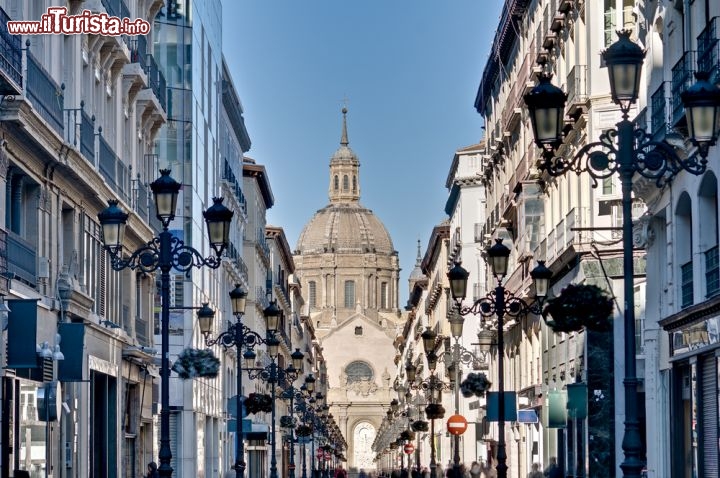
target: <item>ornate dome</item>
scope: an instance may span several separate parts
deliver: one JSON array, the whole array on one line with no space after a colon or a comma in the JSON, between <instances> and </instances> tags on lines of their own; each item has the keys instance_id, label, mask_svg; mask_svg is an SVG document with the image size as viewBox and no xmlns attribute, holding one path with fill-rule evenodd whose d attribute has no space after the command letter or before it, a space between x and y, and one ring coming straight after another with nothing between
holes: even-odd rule
<instances>
[{"instance_id":1,"label":"ornate dome","mask_svg":"<svg viewBox=\"0 0 720 478\"><path fill-rule=\"evenodd\" d=\"M389 234L382 222L369 210L356 203L354 204L331 204L318 211L306 225L303 230L298 241L296 253L302 254L331 252L338 253L365 253L370 252L386 254L393 254L395 251Z\"/></svg>"},{"instance_id":2,"label":"ornate dome","mask_svg":"<svg viewBox=\"0 0 720 478\"><path fill-rule=\"evenodd\" d=\"M347 109L342 108L343 122L340 146L330 160L329 204L317 212L304 228L299 238L295 254L307 254L331 252L338 253L367 253L396 254L389 234L382 222L371 211L360 204L359 159L349 146L346 117Z\"/></svg>"}]
</instances>

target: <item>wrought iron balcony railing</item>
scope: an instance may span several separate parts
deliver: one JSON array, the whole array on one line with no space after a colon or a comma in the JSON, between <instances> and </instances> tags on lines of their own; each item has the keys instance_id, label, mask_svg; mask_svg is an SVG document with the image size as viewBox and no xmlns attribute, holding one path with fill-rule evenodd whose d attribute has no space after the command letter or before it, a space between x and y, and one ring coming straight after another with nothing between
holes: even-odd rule
<instances>
[{"instance_id":1,"label":"wrought iron balcony railing","mask_svg":"<svg viewBox=\"0 0 720 478\"><path fill-rule=\"evenodd\" d=\"M27 53L27 76L26 80L27 96L30 101L37 110L42 118L54 129L63 136L64 124L63 118L64 102L63 88L57 84L30 52Z\"/></svg>"},{"instance_id":2,"label":"wrought iron balcony railing","mask_svg":"<svg viewBox=\"0 0 720 478\"><path fill-rule=\"evenodd\" d=\"M705 29L698 35L697 40L698 56L697 60L699 71L711 72L711 81L717 82L720 78L720 40L718 37L718 23L720 23L720 17L714 16L708 23Z\"/></svg>"},{"instance_id":3,"label":"wrought iron balcony railing","mask_svg":"<svg viewBox=\"0 0 720 478\"><path fill-rule=\"evenodd\" d=\"M0 7L0 74L0 94L4 95L21 93L23 79L22 74L22 47L20 35L10 35L7 29L7 22L11 20L4 10Z\"/></svg>"},{"instance_id":4,"label":"wrought iron balcony railing","mask_svg":"<svg viewBox=\"0 0 720 478\"><path fill-rule=\"evenodd\" d=\"M681 93L685 92L694 82L694 73L696 70L696 51L687 51L672 69L672 85L671 89L672 101L672 122L674 126L684 118L684 107L681 98Z\"/></svg>"}]
</instances>

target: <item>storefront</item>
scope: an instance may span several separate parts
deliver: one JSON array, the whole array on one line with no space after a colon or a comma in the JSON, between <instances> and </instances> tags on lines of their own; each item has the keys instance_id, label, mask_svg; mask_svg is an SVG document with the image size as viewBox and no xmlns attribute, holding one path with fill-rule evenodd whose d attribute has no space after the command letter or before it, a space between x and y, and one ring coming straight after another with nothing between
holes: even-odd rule
<instances>
[{"instance_id":1,"label":"storefront","mask_svg":"<svg viewBox=\"0 0 720 478\"><path fill-rule=\"evenodd\" d=\"M699 305L667 319L661 322L665 330L669 332L671 372L670 398L671 445L673 452L671 457L672 477L689 478L699 476L718 476L719 439L718 428L720 424L718 416L718 375L720 356L720 316L716 315L698 320L698 316L707 316L710 308L703 304Z\"/></svg>"}]
</instances>

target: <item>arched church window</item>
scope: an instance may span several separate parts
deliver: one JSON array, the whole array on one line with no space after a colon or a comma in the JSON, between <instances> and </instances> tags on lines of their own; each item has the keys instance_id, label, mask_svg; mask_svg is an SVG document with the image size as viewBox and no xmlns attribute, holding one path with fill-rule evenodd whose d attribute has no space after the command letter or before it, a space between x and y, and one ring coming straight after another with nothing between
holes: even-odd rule
<instances>
[{"instance_id":1,"label":"arched church window","mask_svg":"<svg viewBox=\"0 0 720 478\"><path fill-rule=\"evenodd\" d=\"M357 190L357 181L356 176L353 176L353 181L352 179L353 185L353 192L356 192Z\"/></svg>"},{"instance_id":2,"label":"arched church window","mask_svg":"<svg viewBox=\"0 0 720 478\"><path fill-rule=\"evenodd\" d=\"M678 264L680 264L680 288L681 308L688 307L694 303L693 271L693 248L691 203L691 199L687 192L682 192L675 209L676 239L675 252Z\"/></svg>"},{"instance_id":3,"label":"arched church window","mask_svg":"<svg viewBox=\"0 0 720 478\"><path fill-rule=\"evenodd\" d=\"M349 180L347 175L344 175L343 180L343 190L346 191L349 189Z\"/></svg>"},{"instance_id":4,"label":"arched church window","mask_svg":"<svg viewBox=\"0 0 720 478\"><path fill-rule=\"evenodd\" d=\"M347 377L347 384L355 382L370 380L373 378L373 372L370 366L366 362L360 361L354 361L349 364L345 369L345 373Z\"/></svg>"},{"instance_id":5,"label":"arched church window","mask_svg":"<svg viewBox=\"0 0 720 478\"><path fill-rule=\"evenodd\" d=\"M334 189L337 191L339 188L339 179L337 175L335 176L334 177Z\"/></svg>"},{"instance_id":6,"label":"arched church window","mask_svg":"<svg viewBox=\"0 0 720 478\"><path fill-rule=\"evenodd\" d=\"M355 305L355 281L349 280L344 282L344 304L345 308L353 308Z\"/></svg>"}]
</instances>

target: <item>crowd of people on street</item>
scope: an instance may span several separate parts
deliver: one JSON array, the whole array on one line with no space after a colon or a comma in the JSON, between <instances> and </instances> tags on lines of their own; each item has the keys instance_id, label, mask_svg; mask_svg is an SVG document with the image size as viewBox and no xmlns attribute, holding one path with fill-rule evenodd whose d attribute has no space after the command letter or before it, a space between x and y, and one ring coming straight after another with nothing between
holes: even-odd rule
<instances>
[{"instance_id":1,"label":"crowd of people on street","mask_svg":"<svg viewBox=\"0 0 720 478\"><path fill-rule=\"evenodd\" d=\"M470 466L460 464L460 476L456 477L454 466L451 461L445 469L438 465L435 470L435 476L433 477L430 469L426 466L420 469L416 467L410 468L395 469L390 472L382 471L378 473L372 471L368 473L361 469L355 476L359 478L496 478L496 472L494 464L490 463L482 464L474 460ZM527 478L562 478L562 472L555 457L551 457L549 466L542 472L540 463L533 463ZM148 471L146 478L159 478L158 469L156 462L150 462L147 467ZM348 472L340 464L332 474L332 478L348 478Z\"/></svg>"},{"instance_id":2,"label":"crowd of people on street","mask_svg":"<svg viewBox=\"0 0 720 478\"><path fill-rule=\"evenodd\" d=\"M496 478L497 474L495 467L496 463L481 463L477 461L473 461L469 466L465 464L460 464L460 476L456 477L454 465L451 461L446 468L438 465L435 470L435 476L432 475L431 469L425 466L420 469L414 467L410 468L394 469L390 471L371 472L367 473L362 469L356 474L357 478ZM562 478L562 469L558 466L556 457L551 457L549 466L543 470L540 463L533 463L529 472L527 478ZM347 471L340 466L334 474L334 478L348 478Z\"/></svg>"}]
</instances>

